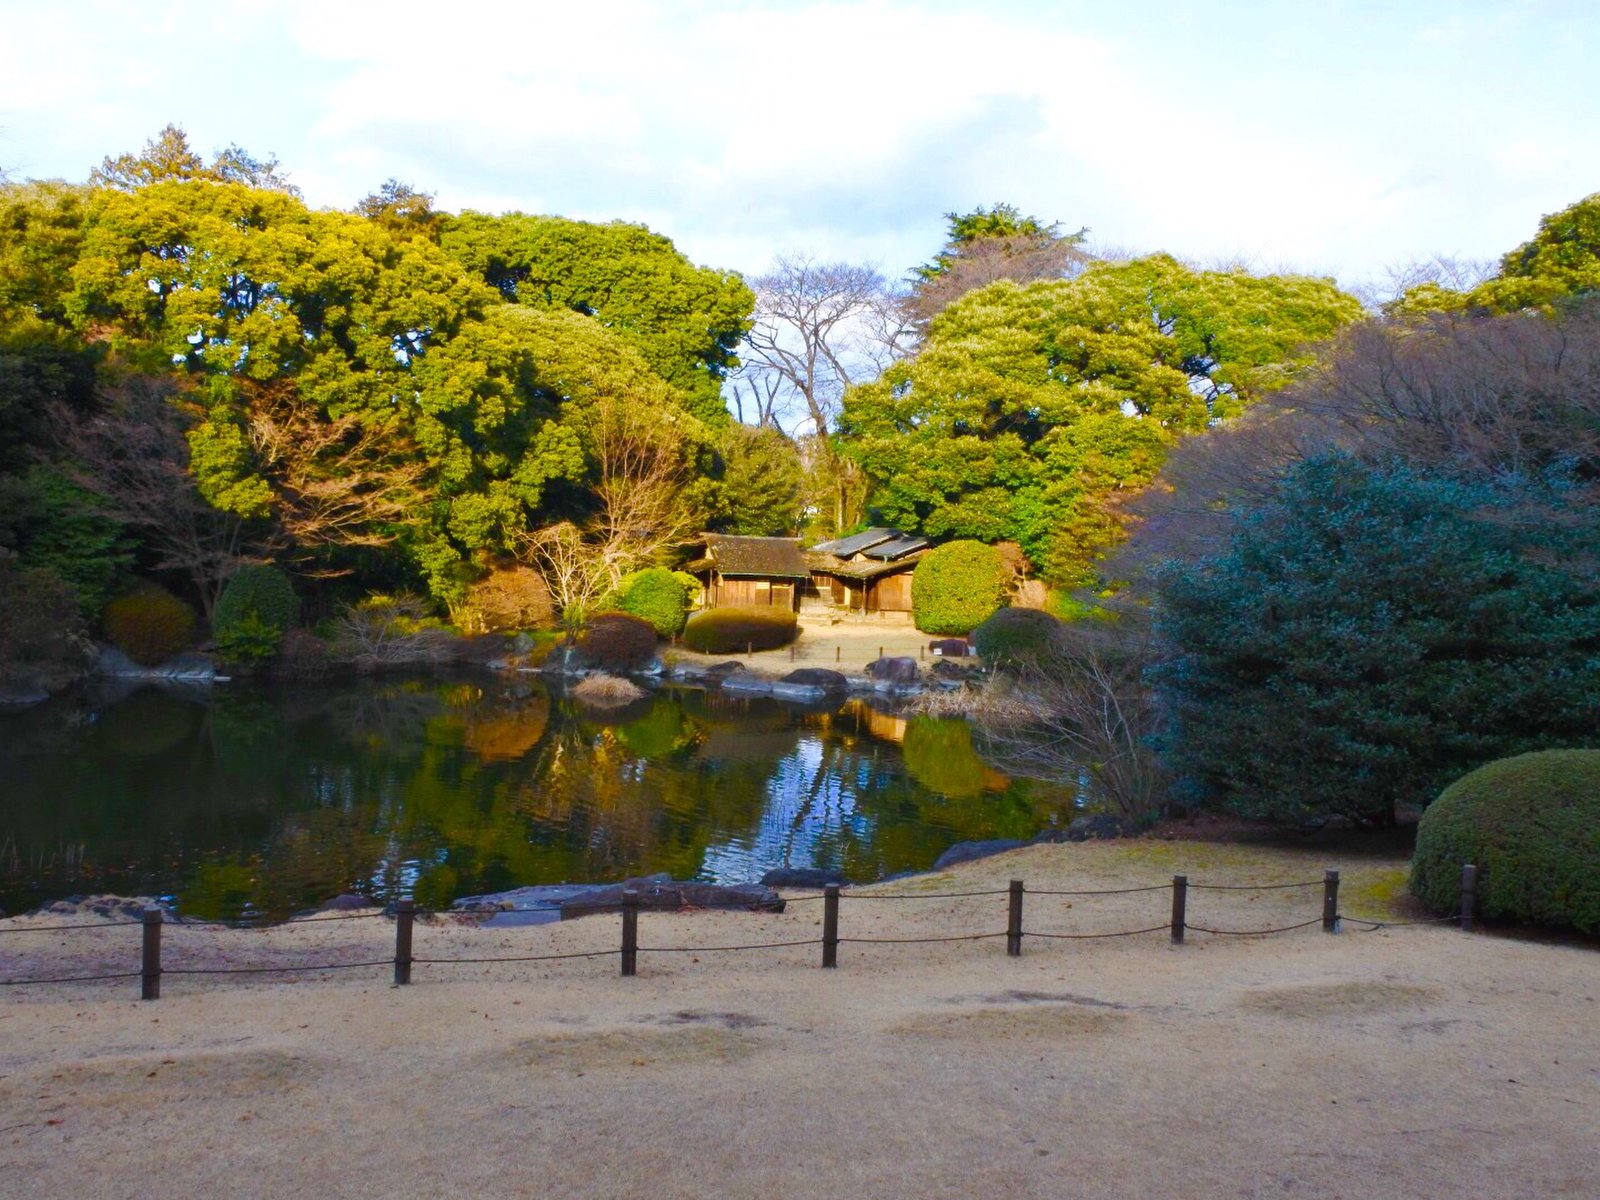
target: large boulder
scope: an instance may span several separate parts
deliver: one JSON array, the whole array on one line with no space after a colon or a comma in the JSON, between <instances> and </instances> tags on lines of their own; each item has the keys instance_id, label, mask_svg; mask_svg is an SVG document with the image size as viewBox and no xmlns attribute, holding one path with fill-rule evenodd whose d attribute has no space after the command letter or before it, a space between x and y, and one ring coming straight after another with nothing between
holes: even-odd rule
<instances>
[{"instance_id":1,"label":"large boulder","mask_svg":"<svg viewBox=\"0 0 1600 1200\"><path fill-rule=\"evenodd\" d=\"M847 882L842 871L836 869L783 867L770 870L762 876L760 882L763 886L775 888L818 888L830 885L843 885Z\"/></svg>"},{"instance_id":2,"label":"large boulder","mask_svg":"<svg viewBox=\"0 0 1600 1200\"><path fill-rule=\"evenodd\" d=\"M637 890L641 909L676 911L685 908L783 912L784 900L770 888L755 884L721 885L692 881L677 881L662 873L611 884L571 884L524 887L505 892L457 899L452 905L453 910L486 915L508 925L526 923L528 919L563 920L599 913L615 913L621 910L624 890Z\"/></svg>"},{"instance_id":3,"label":"large boulder","mask_svg":"<svg viewBox=\"0 0 1600 1200\"><path fill-rule=\"evenodd\" d=\"M946 850L933 864L933 870L938 870L959 864L1001 854L1028 844L1018 839L993 839L957 843Z\"/></svg>"},{"instance_id":4,"label":"large boulder","mask_svg":"<svg viewBox=\"0 0 1600 1200\"><path fill-rule=\"evenodd\" d=\"M778 698L800 700L817 700L844 693L849 685L845 675L835 671L819 668L800 668L786 675L771 685L771 694Z\"/></svg>"},{"instance_id":5,"label":"large boulder","mask_svg":"<svg viewBox=\"0 0 1600 1200\"><path fill-rule=\"evenodd\" d=\"M907 657L884 657L868 663L865 669L867 675L875 681L900 686L907 686L916 684L921 676L917 660Z\"/></svg>"}]
</instances>

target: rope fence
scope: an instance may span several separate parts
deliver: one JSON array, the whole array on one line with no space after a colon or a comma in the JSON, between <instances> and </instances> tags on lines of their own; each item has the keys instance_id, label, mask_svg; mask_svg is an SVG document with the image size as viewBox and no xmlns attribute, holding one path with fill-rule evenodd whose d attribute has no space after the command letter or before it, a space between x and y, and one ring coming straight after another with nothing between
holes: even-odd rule
<instances>
[{"instance_id":1,"label":"rope fence","mask_svg":"<svg viewBox=\"0 0 1600 1200\"><path fill-rule=\"evenodd\" d=\"M96 974L0 979L0 987L100 982L139 978L142 1000L159 999L162 975L188 976L306 973L392 967L395 986L410 985L413 966L548 962L619 957L621 976L635 976L639 954L700 954L819 947L823 968L836 968L839 945L917 945L971 942L1005 938L1008 957L1021 956L1025 937L1046 940L1095 940L1142 936L1166 931L1174 945L1181 945L1189 931L1219 937L1265 937L1321 926L1325 933L1337 934L1346 920L1366 931L1457 922L1463 931L1472 931L1477 917L1478 867L1466 863L1462 869L1460 911L1455 915L1435 918L1388 920L1342 915L1339 910L1339 871L1327 870L1323 879L1281 884L1245 885L1192 883L1183 875L1174 875L1170 884L1110 889L1027 889L1022 880L1012 880L1007 888L970 891L884 894L847 891L831 884L820 894L785 899L785 904L822 900L821 939L813 938L715 946L641 945L637 934L642 897L636 888L624 888L619 902L565 905L562 910L621 912L621 941L617 949L524 955L439 957L413 954L415 918L442 915L417 909L413 900L401 900L388 912L295 918L284 925L382 918L395 920L394 956L350 962L205 966L163 965L163 931L211 927L239 928L236 922L169 920L160 908L145 909L142 919L0 929L0 934L58 933L136 925L142 928L140 969ZM985 898L1007 896L1007 924L1004 930L933 936L883 937L840 935L840 910L842 901L930 901ZM1125 930L1076 932L1024 928L1025 896L1088 898L1169 891L1172 915L1166 923ZM1267 928L1236 929L1210 926L1188 920L1188 891L1264 892L1322 887L1321 915L1304 921Z\"/></svg>"}]
</instances>

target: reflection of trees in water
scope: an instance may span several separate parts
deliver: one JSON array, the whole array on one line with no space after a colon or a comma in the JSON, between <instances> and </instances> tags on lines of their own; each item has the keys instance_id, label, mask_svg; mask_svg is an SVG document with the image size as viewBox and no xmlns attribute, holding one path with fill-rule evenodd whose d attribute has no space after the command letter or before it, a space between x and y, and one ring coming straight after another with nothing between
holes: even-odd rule
<instances>
[{"instance_id":1,"label":"reflection of trees in water","mask_svg":"<svg viewBox=\"0 0 1600 1200\"><path fill-rule=\"evenodd\" d=\"M15 832L14 857L82 842L88 861L118 863L113 890L177 890L188 912L224 916L246 909L283 915L355 886L386 897L414 888L421 903L441 906L458 895L561 880L601 880L661 869L680 877L749 878L776 864L838 866L857 879L925 865L954 840L1030 833L1059 808L1061 794L999 776L980 760L964 725L909 723L855 705L837 713L806 713L772 702L693 692L662 692L641 710L600 722L525 680L478 678L467 681L376 680L339 688L219 688L207 706L167 713L162 697L119 715L113 739L80 730L0 742L0 762L22 765L22 795L0 795L0 825ZM144 758L118 750L141 725L157 731Z\"/></svg>"}]
</instances>

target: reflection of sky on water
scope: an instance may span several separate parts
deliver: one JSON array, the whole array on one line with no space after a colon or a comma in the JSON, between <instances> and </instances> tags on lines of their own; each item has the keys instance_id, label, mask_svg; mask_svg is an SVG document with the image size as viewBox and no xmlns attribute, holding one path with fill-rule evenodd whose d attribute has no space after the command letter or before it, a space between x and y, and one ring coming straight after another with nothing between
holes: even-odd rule
<instances>
[{"instance_id":1,"label":"reflection of sky on water","mask_svg":"<svg viewBox=\"0 0 1600 1200\"><path fill-rule=\"evenodd\" d=\"M853 778L838 770L823 739L803 734L795 750L777 761L766 787L766 802L755 830L750 835L713 843L706 848L698 876L727 882L753 880L776 866L836 866L837 852L829 852L848 836L869 841L873 825L869 816L856 810L856 800L860 789L871 784L873 773L871 759L858 758Z\"/></svg>"}]
</instances>

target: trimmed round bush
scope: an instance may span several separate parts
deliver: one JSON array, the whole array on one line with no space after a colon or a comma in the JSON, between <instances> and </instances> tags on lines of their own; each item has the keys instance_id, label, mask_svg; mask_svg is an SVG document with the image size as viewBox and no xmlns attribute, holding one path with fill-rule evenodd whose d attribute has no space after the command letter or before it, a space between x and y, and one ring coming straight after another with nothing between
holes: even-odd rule
<instances>
[{"instance_id":1,"label":"trimmed round bush","mask_svg":"<svg viewBox=\"0 0 1600 1200\"><path fill-rule=\"evenodd\" d=\"M686 647L699 653L716 655L744 653L748 650L768 650L781 648L794 640L798 633L797 615L790 610L761 607L728 607L704 610L693 615L684 626L683 642Z\"/></svg>"},{"instance_id":2,"label":"trimmed round bush","mask_svg":"<svg viewBox=\"0 0 1600 1200\"><path fill-rule=\"evenodd\" d=\"M1037 663L1059 647L1064 631L1061 621L1040 610L1024 608L1006 608L998 611L975 629L972 636L974 650L989 665L1005 668Z\"/></svg>"},{"instance_id":3,"label":"trimmed round bush","mask_svg":"<svg viewBox=\"0 0 1600 1200\"><path fill-rule=\"evenodd\" d=\"M649 568L623 577L616 594L617 608L649 622L661 637L673 637L683 630L688 613L691 593L681 580L686 577L663 568Z\"/></svg>"},{"instance_id":4,"label":"trimmed round bush","mask_svg":"<svg viewBox=\"0 0 1600 1200\"><path fill-rule=\"evenodd\" d=\"M655 629L646 621L631 614L619 612L601 612L588 618L577 640L578 649L585 665L612 672L636 670L645 666L654 658L658 639Z\"/></svg>"},{"instance_id":5,"label":"trimmed round bush","mask_svg":"<svg viewBox=\"0 0 1600 1200\"><path fill-rule=\"evenodd\" d=\"M1479 867L1478 895L1482 915L1600 932L1600 750L1573 749L1534 752L1492 762L1455 781L1425 811L1419 824L1410 878L1410 890L1437 912L1459 909L1461 865L1470 862Z\"/></svg>"},{"instance_id":6,"label":"trimmed round bush","mask_svg":"<svg viewBox=\"0 0 1600 1200\"><path fill-rule=\"evenodd\" d=\"M912 580L913 613L916 627L923 632L938 634L968 634L1005 604L1012 574L995 548L976 541L961 540L947 543L932 550L917 563Z\"/></svg>"},{"instance_id":7,"label":"trimmed round bush","mask_svg":"<svg viewBox=\"0 0 1600 1200\"><path fill-rule=\"evenodd\" d=\"M195 639L197 620L195 611L172 593L153 583L145 583L108 604L102 616L102 625L109 640L133 661L143 666L156 666L189 647Z\"/></svg>"},{"instance_id":8,"label":"trimmed round bush","mask_svg":"<svg viewBox=\"0 0 1600 1200\"><path fill-rule=\"evenodd\" d=\"M251 613L267 626L284 633L298 623L300 604L287 574L278 568L268 565L247 565L236 571L227 581L218 599L213 615L213 632L219 634Z\"/></svg>"}]
</instances>

